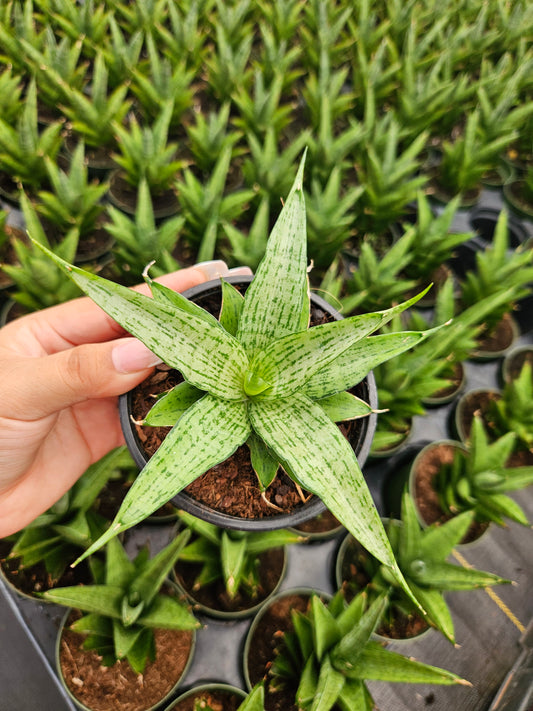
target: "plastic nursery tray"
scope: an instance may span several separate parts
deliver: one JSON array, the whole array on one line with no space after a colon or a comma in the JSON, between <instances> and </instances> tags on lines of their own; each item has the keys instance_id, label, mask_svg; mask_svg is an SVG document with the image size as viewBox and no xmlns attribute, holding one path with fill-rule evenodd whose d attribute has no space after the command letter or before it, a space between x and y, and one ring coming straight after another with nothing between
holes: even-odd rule
<instances>
[{"instance_id":1,"label":"plastic nursery tray","mask_svg":"<svg viewBox=\"0 0 533 711\"><path fill-rule=\"evenodd\" d=\"M515 585L499 586L489 591L480 590L452 593L447 598L455 624L458 647L454 648L434 629L417 641L392 643L390 648L425 662L449 669L468 679L473 686L447 687L370 682L369 687L380 711L448 711L453 708L469 711L531 711L527 701L532 695L531 657L524 645L525 631L533 617L533 596L531 590L533 563L532 530L511 523L506 529L493 527L476 543L461 548L456 562L492 571L515 581ZM20 597L7 590L0 579L0 711L34 711L36 704L44 711L62 711L75 708L59 684L54 667L55 636L64 609ZM200 681L222 681L244 688L241 651L250 620L226 622L200 617L205 626L198 632L195 655L180 691ZM290 546L287 573L280 590L310 585L323 592L334 592L334 559L341 537L325 542ZM453 404L429 410L424 417L415 418L410 445L453 436L449 424ZM154 553L166 544L173 532L173 526L143 526L136 528L126 544L131 555L148 538ZM378 509L386 516L381 489L389 475L393 459L368 460L364 470ZM467 389L498 386L498 362L466 363ZM529 519L533 521L533 494L531 488L515 495ZM515 697L506 705L490 706L505 701L505 684L514 687ZM459 214L457 230L469 229L467 214ZM532 330L521 336L518 344L533 342ZM522 699L516 700L516 687Z\"/></svg>"}]
</instances>

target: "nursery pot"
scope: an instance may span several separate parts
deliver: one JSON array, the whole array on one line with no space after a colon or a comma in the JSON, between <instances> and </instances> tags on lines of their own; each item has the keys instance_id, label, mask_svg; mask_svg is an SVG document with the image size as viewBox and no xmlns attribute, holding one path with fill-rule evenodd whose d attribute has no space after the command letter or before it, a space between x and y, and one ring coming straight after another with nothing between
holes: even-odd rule
<instances>
[{"instance_id":1,"label":"nursery pot","mask_svg":"<svg viewBox=\"0 0 533 711\"><path fill-rule=\"evenodd\" d=\"M229 684L217 683L207 683L197 685L181 695L163 710L166 711L194 711L194 705L195 701L205 701L210 705L217 704L215 708L220 708L224 711L236 711L246 697L246 693L243 690Z\"/></svg>"},{"instance_id":2,"label":"nursery pot","mask_svg":"<svg viewBox=\"0 0 533 711\"><path fill-rule=\"evenodd\" d=\"M342 541L338 551L335 563L335 581L338 589L343 589L348 602L365 589L370 582L363 565L365 559L372 556L350 533ZM374 633L385 643L396 642L400 641L405 642L417 639L431 629L429 623L419 614L414 613L410 615L396 615L392 620L390 626L383 622ZM392 522L392 526L402 526L401 521L383 518L383 523L386 529ZM394 605L393 599L390 605Z\"/></svg>"},{"instance_id":3,"label":"nursery pot","mask_svg":"<svg viewBox=\"0 0 533 711\"><path fill-rule=\"evenodd\" d=\"M520 374L522 368L525 362L529 362L533 370L533 345L525 345L515 348L506 355L501 364L502 380L504 383L508 383L517 378Z\"/></svg>"},{"instance_id":4,"label":"nursery pot","mask_svg":"<svg viewBox=\"0 0 533 711\"><path fill-rule=\"evenodd\" d=\"M154 662L148 662L142 676L134 672L126 661L119 661L110 667L101 667L101 658L92 650L81 649L84 636L67 628L69 617L77 612L67 608L58 632L55 652L56 666L60 682L76 705L85 711L132 711L134 699L139 705L134 711L154 711L173 696L187 672L193 656L196 637L195 630L155 630L157 656Z\"/></svg>"},{"instance_id":5,"label":"nursery pot","mask_svg":"<svg viewBox=\"0 0 533 711\"><path fill-rule=\"evenodd\" d=\"M287 567L287 551L285 546L268 550L257 557L260 570L260 577L262 592L255 599L243 594L237 594L233 600L227 594L222 580L203 586L198 590L194 590L194 580L199 567L179 560L172 571L172 576L178 587L187 597L191 603L194 611L200 612L210 617L226 620L237 620L252 616L277 592L285 576Z\"/></svg>"},{"instance_id":6,"label":"nursery pot","mask_svg":"<svg viewBox=\"0 0 533 711\"><path fill-rule=\"evenodd\" d=\"M500 391L493 389L477 388L463 393L458 399L452 412L453 417L452 424L452 428L455 435L462 443L467 443L469 439L474 416L480 416L483 421L486 428L488 424L488 416L491 403L501 398Z\"/></svg>"},{"instance_id":7,"label":"nursery pot","mask_svg":"<svg viewBox=\"0 0 533 711\"><path fill-rule=\"evenodd\" d=\"M176 495L171 501L179 508L201 519L206 520L220 527L249 531L270 530L295 526L322 513L326 508L320 499L314 495L303 503L293 483L284 473L277 475L276 496L293 492L293 511L279 513L273 508L260 503L259 516L246 518L215 508L209 503L203 502L190 493L191 485ZM134 407L137 388L119 398L119 412L126 443L136 464L142 469L151 456L147 452L142 440L145 436L141 428L134 424L147 413L136 413ZM362 468L368 456L376 424L376 414L351 422L344 430ZM221 301L221 288L219 279L192 288L184 293L186 297L203 307L211 309L217 317ZM253 496L255 486L258 500L262 499L249 460L248 449L244 445L226 461L238 466L240 473L245 467L249 473L248 492L244 494L248 503ZM373 374L369 373L352 391L371 405L372 409L377 409L377 391ZM311 294L311 306L318 320L326 317L330 320L339 320L343 317L320 297ZM220 464L192 483L194 487L206 476L214 476L207 489L207 496L218 496L223 505L227 506L228 496L220 495ZM227 277L229 282L244 292L253 277ZM158 374L153 377L161 379L167 376ZM143 428L152 431L156 428ZM236 489L234 481L232 491ZM161 387L161 391L169 388Z\"/></svg>"},{"instance_id":8,"label":"nursery pot","mask_svg":"<svg viewBox=\"0 0 533 711\"><path fill-rule=\"evenodd\" d=\"M112 172L110 176L110 184L107 196L110 202L121 211L129 215L134 215L137 209L138 187L128 183L122 170L119 169ZM157 219L162 219L176 214L179 209L179 203L175 192L172 187L157 193L151 191L151 197L154 217Z\"/></svg>"},{"instance_id":9,"label":"nursery pot","mask_svg":"<svg viewBox=\"0 0 533 711\"><path fill-rule=\"evenodd\" d=\"M414 459L409 474L409 492L415 504L417 515L421 525L425 527L438 522L443 523L451 517L443 511L439 502L437 493L433 485L434 480L443 464L451 464L456 451L467 451L463 443L453 440L437 440L423 447ZM460 544L470 543L478 539L488 529L488 524L473 521Z\"/></svg>"}]
</instances>

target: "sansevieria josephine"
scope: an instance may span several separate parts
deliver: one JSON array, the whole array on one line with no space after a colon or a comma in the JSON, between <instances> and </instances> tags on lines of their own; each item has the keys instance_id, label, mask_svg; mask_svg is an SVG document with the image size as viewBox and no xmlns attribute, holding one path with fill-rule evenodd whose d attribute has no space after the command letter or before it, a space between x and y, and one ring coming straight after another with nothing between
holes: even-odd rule
<instances>
[{"instance_id":1,"label":"sansevieria josephine","mask_svg":"<svg viewBox=\"0 0 533 711\"><path fill-rule=\"evenodd\" d=\"M186 381L158 401L144 422L172 424L173 429L136 479L110 528L82 557L92 553L117 534L139 523L206 471L229 457L239 446L249 441L257 462L273 461L271 466L256 467L263 490L268 486L280 464L299 485L320 497L340 522L377 558L403 582L380 519L354 453L334 422L366 416L372 411L369 405L346 391L361 381L374 366L412 347L424 339L429 332L402 332L370 336L382 326L417 301L423 294L384 311L368 313L309 328L310 301L307 269L305 205L302 186L304 157L294 183L268 241L265 254L244 297L223 280L223 303L220 321L186 299L144 275L152 290L152 299L71 265L42 248L93 301L167 363L180 371Z\"/></svg>"}]
</instances>

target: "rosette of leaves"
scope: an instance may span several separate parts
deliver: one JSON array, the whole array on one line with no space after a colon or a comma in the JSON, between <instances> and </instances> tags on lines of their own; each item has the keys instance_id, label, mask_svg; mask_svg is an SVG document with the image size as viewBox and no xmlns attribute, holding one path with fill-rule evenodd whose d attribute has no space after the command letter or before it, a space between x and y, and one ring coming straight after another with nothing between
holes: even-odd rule
<instances>
[{"instance_id":1,"label":"rosette of leaves","mask_svg":"<svg viewBox=\"0 0 533 711\"><path fill-rule=\"evenodd\" d=\"M292 611L293 630L285 632L277 649L278 653L271 668L271 686L279 688L288 685L296 687L295 702L302 711L329 711L334 708L343 711L371 711L376 707L365 682L375 680L406 683L457 684L470 685L467 681L448 671L419 662L387 649L372 639L372 634L378 625L387 605L386 595L381 595L368 606L366 593L360 593L347 607L340 591L326 606L317 595L312 595L308 613Z\"/></svg>"},{"instance_id":2,"label":"rosette of leaves","mask_svg":"<svg viewBox=\"0 0 533 711\"><path fill-rule=\"evenodd\" d=\"M347 529L384 563L397 570L390 545L351 446L334 423L370 414L371 407L346 391L362 380L374 366L424 340L426 333L396 333L366 338L416 301L417 297L383 312L365 314L309 328L310 304L307 272L305 210L302 185L303 161L292 189L269 238L266 253L244 298L228 283L221 281L225 303L220 322L181 296L148 278L154 298L146 297L68 264L48 251L49 256L88 295L111 316L170 365L181 372L186 381L168 393L148 415L147 423L171 422L175 425L130 489L112 526L87 555L118 533L138 523L213 466L227 459L241 444L248 443L260 486L265 489L275 477L279 462L300 486L317 495Z\"/></svg>"},{"instance_id":3,"label":"rosette of leaves","mask_svg":"<svg viewBox=\"0 0 533 711\"><path fill-rule=\"evenodd\" d=\"M51 190L42 190L38 192L38 201L35 206L39 214L55 225L60 233L65 233L74 227L78 229L80 236L84 236L96 229L97 221L105 208L101 201L108 189L108 183L90 182L88 178L88 170L85 160L85 150L84 143L80 142L72 153L68 171L64 170L47 157L46 164Z\"/></svg>"},{"instance_id":4,"label":"rosette of leaves","mask_svg":"<svg viewBox=\"0 0 533 711\"><path fill-rule=\"evenodd\" d=\"M63 575L73 556L85 549L103 533L109 524L108 520L98 513L95 503L109 480L116 476L117 470L123 459L125 447L120 447L113 450L87 469L74 485L49 509L38 517L20 532L8 538L13 544L8 558L20 559L20 565L27 569L40 563L44 565L51 585L55 584Z\"/></svg>"},{"instance_id":5,"label":"rosette of leaves","mask_svg":"<svg viewBox=\"0 0 533 711\"><path fill-rule=\"evenodd\" d=\"M531 364L525 361L518 377L510 380L502 388L501 397L490 403L488 414L493 429L499 437L508 432L514 432L518 441L516 449L526 449L533 452L533 381Z\"/></svg>"},{"instance_id":6,"label":"rosette of leaves","mask_svg":"<svg viewBox=\"0 0 533 711\"><path fill-rule=\"evenodd\" d=\"M197 564L202 567L194 583L195 590L222 579L227 593L231 600L241 591L251 600L256 599L260 592L259 563L258 556L266 551L302 541L303 537L296 532L284 529L271 531L251 532L224 530L210 523L199 519L181 510L178 516L193 536L193 540L180 553L178 561Z\"/></svg>"},{"instance_id":7,"label":"rosette of leaves","mask_svg":"<svg viewBox=\"0 0 533 711\"><path fill-rule=\"evenodd\" d=\"M420 526L414 503L408 491L402 494L401 507L401 520L389 520L386 529L399 566L406 580L425 610L424 618L429 624L439 630L450 642L455 643L454 627L451 612L442 593L449 591L463 591L510 582L492 573L464 567L447 561L456 545L460 543L474 519L474 511L465 511L442 524L434 524L425 528ZM366 590L371 601L384 593L390 597L383 619L387 627L392 628L398 613L406 617L421 614L413 605L388 569L384 568L376 559L369 556L363 551L357 559L369 580ZM347 589L352 584L347 580Z\"/></svg>"},{"instance_id":8,"label":"rosette of leaves","mask_svg":"<svg viewBox=\"0 0 533 711\"><path fill-rule=\"evenodd\" d=\"M509 467L507 463L515 445L516 436L515 432L509 432L491 442L480 417L476 416L473 421L469 447L466 451L457 450L452 463L441 467L434 481L434 487L437 492L440 506L446 514L454 516L463 511L473 510L477 522L493 522L499 525L504 525L504 519L508 518L527 527L529 523L523 510L515 500L508 496L507 492L517 491L526 487L533 483L533 466Z\"/></svg>"},{"instance_id":9,"label":"rosette of leaves","mask_svg":"<svg viewBox=\"0 0 533 711\"><path fill-rule=\"evenodd\" d=\"M73 623L70 628L87 636L82 647L94 650L101 655L103 666L110 666L118 660L125 659L134 671L141 674L147 662L155 659L154 629L193 630L201 626L184 604L174 597L161 592L170 571L188 537L188 532L184 532L151 559L147 547L142 548L134 559L130 560L118 539L114 537L107 546L105 564L93 565L95 584L58 588L42 593L43 598L51 602L80 610L87 613Z\"/></svg>"},{"instance_id":10,"label":"rosette of leaves","mask_svg":"<svg viewBox=\"0 0 533 711\"><path fill-rule=\"evenodd\" d=\"M167 219L157 224L155 219L152 200L147 182L143 179L138 187L135 215L131 218L115 207L107 205L107 214L110 220L105 223L105 230L116 240L113 250L121 277L127 283L132 280L153 260L157 260L153 270L155 276L179 269L178 263L172 256L172 252L178 241L185 219L180 215Z\"/></svg>"},{"instance_id":11,"label":"rosette of leaves","mask_svg":"<svg viewBox=\"0 0 533 711\"><path fill-rule=\"evenodd\" d=\"M15 184L19 183L27 189L36 189L46 182L47 174L45 163L45 155L54 161L62 143L61 131L62 127L62 122L55 122L40 132L37 117L37 90L36 83L33 78L26 93L24 107L14 126L7 123L4 118L0 118L0 170L5 171L12 179Z\"/></svg>"}]
</instances>

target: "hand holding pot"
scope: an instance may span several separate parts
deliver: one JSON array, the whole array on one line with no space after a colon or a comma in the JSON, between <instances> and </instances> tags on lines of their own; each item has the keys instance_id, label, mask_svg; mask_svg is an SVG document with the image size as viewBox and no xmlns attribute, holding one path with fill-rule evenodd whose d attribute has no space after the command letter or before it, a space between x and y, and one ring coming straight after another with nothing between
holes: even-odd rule
<instances>
[{"instance_id":1,"label":"hand holding pot","mask_svg":"<svg viewBox=\"0 0 533 711\"><path fill-rule=\"evenodd\" d=\"M81 298L19 318L0 329L0 509L0 537L4 537L24 527L61 497L89 466L123 441L117 409L117 397L140 383L160 360L139 341L130 337L89 298ZM160 279L165 285L180 291L230 272L223 261L200 264L165 276ZM239 268L238 273L250 273L249 268ZM144 285L136 289L148 294Z\"/></svg>"}]
</instances>

